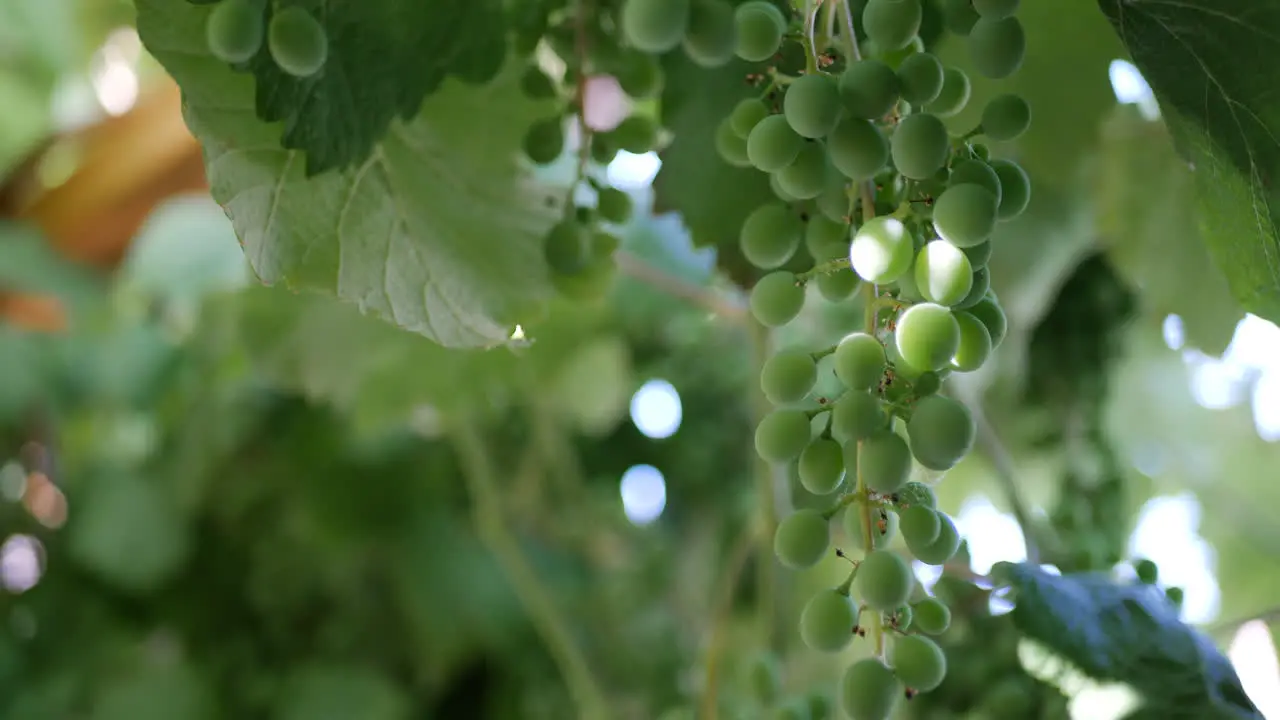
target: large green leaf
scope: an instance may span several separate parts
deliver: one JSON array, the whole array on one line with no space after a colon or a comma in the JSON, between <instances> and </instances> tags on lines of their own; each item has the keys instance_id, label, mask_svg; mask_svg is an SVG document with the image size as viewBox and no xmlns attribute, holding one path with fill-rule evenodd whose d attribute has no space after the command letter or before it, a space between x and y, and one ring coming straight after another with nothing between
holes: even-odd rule
<instances>
[{"instance_id":1,"label":"large green leaf","mask_svg":"<svg viewBox=\"0 0 1280 720\"><path fill-rule=\"evenodd\" d=\"M451 80L428 100L412 122L395 122L360 166L307 178L301 152L281 149L277 140L279 126L264 124L255 117L252 77L238 74L203 50L203 16L184 3L140 0L139 30L147 45L184 89L187 122L203 145L213 197L226 209L256 273L266 282L322 290L448 347L490 346L506 339L516 321L530 317L550 291L539 239L556 219L558 201L565 193L538 184L517 164L523 133L532 119L555 112L553 103L528 100L518 90L519 69L513 67L483 88L470 88Z\"/></svg>"},{"instance_id":2,"label":"large green leaf","mask_svg":"<svg viewBox=\"0 0 1280 720\"><path fill-rule=\"evenodd\" d=\"M1053 575L1031 564L999 563L992 574L1014 587L1014 622L1021 632L1074 664L1083 673L1097 680L1128 684L1151 706L1163 709L1169 718L1264 720L1246 694L1231 664L1206 637L1179 621L1176 610L1157 587L1140 584L1119 584L1102 574Z\"/></svg>"},{"instance_id":3,"label":"large green leaf","mask_svg":"<svg viewBox=\"0 0 1280 720\"><path fill-rule=\"evenodd\" d=\"M1280 106L1273 91L1280 81L1280 70L1269 60L1280 47L1280 3L1273 0L1186 0L1174 3L1154 0L1100 0L1101 6L1152 87L1181 151L1195 168L1201 230L1212 254L1226 275L1235 296L1248 311L1274 321L1280 320L1280 236L1275 225L1279 199L1273 186L1280 171Z\"/></svg>"}]
</instances>

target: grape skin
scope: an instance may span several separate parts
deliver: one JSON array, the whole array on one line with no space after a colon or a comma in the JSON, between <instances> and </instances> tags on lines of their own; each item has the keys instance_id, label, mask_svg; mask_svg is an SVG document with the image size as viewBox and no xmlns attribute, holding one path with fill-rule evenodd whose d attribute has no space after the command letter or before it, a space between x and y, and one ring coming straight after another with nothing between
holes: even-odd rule
<instances>
[{"instance_id":1,"label":"grape skin","mask_svg":"<svg viewBox=\"0 0 1280 720\"><path fill-rule=\"evenodd\" d=\"M892 493L901 488L908 480L912 465L912 456L906 441L891 430L885 429L874 433L863 441L858 451L857 466L859 476L870 490L881 493Z\"/></svg>"},{"instance_id":2,"label":"grape skin","mask_svg":"<svg viewBox=\"0 0 1280 720\"><path fill-rule=\"evenodd\" d=\"M972 0L973 8L980 17L992 20L997 20L1012 16L1018 11L1020 0Z\"/></svg>"},{"instance_id":3,"label":"grape skin","mask_svg":"<svg viewBox=\"0 0 1280 720\"><path fill-rule=\"evenodd\" d=\"M828 521L818 512L811 509L802 509L794 512L778 524L774 540L775 553L781 562L789 568L798 570L813 567L825 554L830 543Z\"/></svg>"},{"instance_id":4,"label":"grape skin","mask_svg":"<svg viewBox=\"0 0 1280 720\"><path fill-rule=\"evenodd\" d=\"M753 265L765 270L777 268L790 260L802 241L803 222L783 203L770 203L756 208L744 221L740 234L740 248L744 257Z\"/></svg>"},{"instance_id":5,"label":"grape skin","mask_svg":"<svg viewBox=\"0 0 1280 720\"><path fill-rule=\"evenodd\" d=\"M993 247L991 240L987 240L979 244L962 249L970 261L971 265L976 273L986 268L992 253ZM987 286L982 289L979 295L985 294L987 287L989 287L989 279L988 277ZM975 288L978 284L977 278L975 278ZM962 305L962 307L970 307L967 305Z\"/></svg>"},{"instance_id":6,"label":"grape skin","mask_svg":"<svg viewBox=\"0 0 1280 720\"><path fill-rule=\"evenodd\" d=\"M926 113L914 113L902 119L890 140L891 155L895 166L904 177L917 180L925 180L943 168L950 150L950 139L944 124L934 115Z\"/></svg>"},{"instance_id":7,"label":"grape skin","mask_svg":"<svg viewBox=\"0 0 1280 720\"><path fill-rule=\"evenodd\" d=\"M735 133L730 123L726 120L718 124L714 140L716 151L725 162L733 167L746 168L753 167L747 153L747 141ZM599 140L601 136L596 136L593 140Z\"/></svg>"},{"instance_id":8,"label":"grape skin","mask_svg":"<svg viewBox=\"0 0 1280 720\"><path fill-rule=\"evenodd\" d=\"M929 635L938 635L946 631L950 625L951 617L950 609L943 603L935 598L927 598L917 603L913 608L914 629Z\"/></svg>"},{"instance_id":9,"label":"grape skin","mask_svg":"<svg viewBox=\"0 0 1280 720\"><path fill-rule=\"evenodd\" d=\"M943 85L936 99L925 106L924 110L940 117L951 117L961 112L967 104L971 96L972 88L970 79L964 71L955 67L947 67L944 71Z\"/></svg>"},{"instance_id":10,"label":"grape skin","mask_svg":"<svg viewBox=\"0 0 1280 720\"><path fill-rule=\"evenodd\" d=\"M937 471L948 470L961 460L971 449L975 438L975 425L968 408L963 404L951 398L934 395L918 401L907 424L907 431L913 455L922 466Z\"/></svg>"},{"instance_id":11,"label":"grape skin","mask_svg":"<svg viewBox=\"0 0 1280 720\"><path fill-rule=\"evenodd\" d=\"M897 677L878 658L867 658L853 663L842 676L840 690L840 705L844 713L852 720L887 720L894 712L904 689Z\"/></svg>"},{"instance_id":12,"label":"grape skin","mask_svg":"<svg viewBox=\"0 0 1280 720\"><path fill-rule=\"evenodd\" d=\"M941 524L935 511L928 507L921 505L914 505L899 512L899 526L904 538L911 536L913 544L927 545L935 541L940 531Z\"/></svg>"},{"instance_id":13,"label":"grape skin","mask_svg":"<svg viewBox=\"0 0 1280 720\"><path fill-rule=\"evenodd\" d=\"M972 0L943 0L941 9L945 26L950 33L963 37L969 35L973 26L981 16L974 9Z\"/></svg>"},{"instance_id":14,"label":"grape skin","mask_svg":"<svg viewBox=\"0 0 1280 720\"><path fill-rule=\"evenodd\" d=\"M952 361L952 367L961 372L972 372L978 370L986 362L992 351L992 341L989 333L984 325L970 313L959 311L954 313L958 325L960 329L960 342Z\"/></svg>"},{"instance_id":15,"label":"grape skin","mask_svg":"<svg viewBox=\"0 0 1280 720\"><path fill-rule=\"evenodd\" d=\"M798 473L802 486L808 491L816 495L826 495L835 491L844 479L844 463L843 450L838 442L825 438L817 438L801 454L798 464Z\"/></svg>"},{"instance_id":16,"label":"grape skin","mask_svg":"<svg viewBox=\"0 0 1280 720\"><path fill-rule=\"evenodd\" d=\"M925 105L936 100L942 90L944 78L944 69L937 57L929 53L921 52L906 58L898 69L897 74L903 99L914 105Z\"/></svg>"},{"instance_id":17,"label":"grape skin","mask_svg":"<svg viewBox=\"0 0 1280 720\"><path fill-rule=\"evenodd\" d=\"M552 272L561 275L571 275L581 271L588 264L590 235L587 228L574 219L566 219L557 224L549 231L544 240L544 257Z\"/></svg>"},{"instance_id":18,"label":"grape skin","mask_svg":"<svg viewBox=\"0 0 1280 720\"><path fill-rule=\"evenodd\" d=\"M734 6L724 0L694 0L689 11L687 30L682 45L686 55L697 65L708 68L720 67L732 60L735 54L737 39L737 31Z\"/></svg>"},{"instance_id":19,"label":"grape skin","mask_svg":"<svg viewBox=\"0 0 1280 720\"><path fill-rule=\"evenodd\" d=\"M804 288L796 284L795 276L790 272L778 271L769 274L760 279L752 289L749 300L749 305L753 316L760 322L769 327L778 327L786 324L796 317L802 309L805 297Z\"/></svg>"},{"instance_id":20,"label":"grape skin","mask_svg":"<svg viewBox=\"0 0 1280 720\"><path fill-rule=\"evenodd\" d=\"M675 49L683 40L687 32L690 13L690 0L626 0L621 11L621 27L623 36L631 46L645 53L660 54Z\"/></svg>"},{"instance_id":21,"label":"grape skin","mask_svg":"<svg viewBox=\"0 0 1280 720\"><path fill-rule=\"evenodd\" d=\"M1024 59L1026 48L1025 32L1019 20L1015 17L1006 17L1002 19L990 19L984 17L977 22L970 33L968 40L971 62L981 75L990 79L1002 79L1011 75L1019 69Z\"/></svg>"},{"instance_id":22,"label":"grape skin","mask_svg":"<svg viewBox=\"0 0 1280 720\"><path fill-rule=\"evenodd\" d=\"M869 393L851 390L836 401L831 410L831 434L840 441L859 440L865 439L886 425L888 418L879 399Z\"/></svg>"},{"instance_id":23,"label":"grape skin","mask_svg":"<svg viewBox=\"0 0 1280 720\"><path fill-rule=\"evenodd\" d=\"M631 114L608 134L618 147L633 154L643 154L653 149L657 142L658 128L654 120L643 114Z\"/></svg>"},{"instance_id":24,"label":"grape skin","mask_svg":"<svg viewBox=\"0 0 1280 720\"><path fill-rule=\"evenodd\" d=\"M849 597L834 590L823 590L814 595L807 603L802 611L799 622L801 638L812 650L823 652L835 652L843 649L851 642L853 635L853 627L857 624L856 615L856 608Z\"/></svg>"},{"instance_id":25,"label":"grape skin","mask_svg":"<svg viewBox=\"0 0 1280 720\"><path fill-rule=\"evenodd\" d=\"M739 58L752 62L761 62L769 59L779 50L786 28L786 20L778 9L770 3L763 0L751 0L738 6L735 13L736 34L737 38L735 51Z\"/></svg>"},{"instance_id":26,"label":"grape skin","mask_svg":"<svg viewBox=\"0 0 1280 720\"><path fill-rule=\"evenodd\" d=\"M982 256L983 266L974 270L970 290L964 299L952 306L954 310L966 310L972 307L982 300L990 288L990 271L985 267L986 256ZM987 253L989 255L990 242L984 243L988 248ZM971 255L966 251L967 256Z\"/></svg>"},{"instance_id":27,"label":"grape skin","mask_svg":"<svg viewBox=\"0 0 1280 720\"><path fill-rule=\"evenodd\" d=\"M1029 104L1020 96L1013 94L1003 94L992 99L984 108L981 121L982 132L990 139L1000 141L1010 141L1019 137L1029 128L1031 121L1031 110Z\"/></svg>"},{"instance_id":28,"label":"grape skin","mask_svg":"<svg viewBox=\"0 0 1280 720\"><path fill-rule=\"evenodd\" d=\"M880 284L891 283L909 269L914 255L913 241L902 222L893 217L876 217L863 224L854 237L850 250L850 260L852 268L865 281Z\"/></svg>"},{"instance_id":29,"label":"grape skin","mask_svg":"<svg viewBox=\"0 0 1280 720\"><path fill-rule=\"evenodd\" d=\"M862 20L863 29L881 52L896 50L906 47L919 31L923 16L920 0L869 0L863 11Z\"/></svg>"},{"instance_id":30,"label":"grape skin","mask_svg":"<svg viewBox=\"0 0 1280 720\"><path fill-rule=\"evenodd\" d=\"M620 87L632 99L646 99L658 95L666 82L661 66L653 56L634 49L627 49L620 55L612 72Z\"/></svg>"},{"instance_id":31,"label":"grape skin","mask_svg":"<svg viewBox=\"0 0 1280 720\"><path fill-rule=\"evenodd\" d=\"M825 186L828 172L828 155L820 143L806 143L794 161L775 175L776 180L783 190L796 199L803 200L811 199L820 194Z\"/></svg>"},{"instance_id":32,"label":"grape skin","mask_svg":"<svg viewBox=\"0 0 1280 720\"><path fill-rule=\"evenodd\" d=\"M565 142L563 130L562 119L558 116L553 118L546 118L534 121L526 130L522 143L522 148L526 156L534 163L540 165L546 165L557 159L563 151Z\"/></svg>"},{"instance_id":33,"label":"grape skin","mask_svg":"<svg viewBox=\"0 0 1280 720\"><path fill-rule=\"evenodd\" d=\"M852 117L870 120L878 119L889 113L897 102L899 93L899 78L890 67L881 61L872 58L851 63L841 76L839 83L839 97L843 102L844 108Z\"/></svg>"},{"instance_id":34,"label":"grape skin","mask_svg":"<svg viewBox=\"0 0 1280 720\"><path fill-rule=\"evenodd\" d=\"M800 401L812 390L817 378L817 366L809 353L796 350L783 350L770 357L764 364L761 371L760 384L765 396L775 405L787 404Z\"/></svg>"},{"instance_id":35,"label":"grape skin","mask_svg":"<svg viewBox=\"0 0 1280 720\"><path fill-rule=\"evenodd\" d=\"M633 209L631 198L625 191L611 187L604 187L597 194L597 212L601 218L611 223L620 224L626 223L631 218Z\"/></svg>"},{"instance_id":36,"label":"grape skin","mask_svg":"<svg viewBox=\"0 0 1280 720\"><path fill-rule=\"evenodd\" d=\"M805 228L804 244L816 261L828 260L843 256L845 252L844 248L839 248L839 252L819 258L831 246L844 244L849 242L849 229L846 223L828 218L824 215L816 215L809 218Z\"/></svg>"},{"instance_id":37,"label":"grape skin","mask_svg":"<svg viewBox=\"0 0 1280 720\"><path fill-rule=\"evenodd\" d=\"M930 302L946 306L954 305L964 299L972 288L973 272L968 259L961 250L945 240L937 240L927 244L917 255L914 268L914 278L920 294Z\"/></svg>"},{"instance_id":38,"label":"grape skin","mask_svg":"<svg viewBox=\"0 0 1280 720\"><path fill-rule=\"evenodd\" d=\"M911 481L897 493L900 506L907 507L915 505L921 505L936 510L936 497L933 491L926 485L917 481Z\"/></svg>"},{"instance_id":39,"label":"grape skin","mask_svg":"<svg viewBox=\"0 0 1280 720\"><path fill-rule=\"evenodd\" d=\"M771 412L763 417L757 426L755 436L756 449L761 458L769 462L778 463L785 463L799 456L811 439L811 423L804 411L780 409Z\"/></svg>"},{"instance_id":40,"label":"grape skin","mask_svg":"<svg viewBox=\"0 0 1280 720\"><path fill-rule=\"evenodd\" d=\"M249 0L222 0L209 14L206 25L206 36L208 47L213 55L225 63L246 63L261 49L266 31L261 9Z\"/></svg>"},{"instance_id":41,"label":"grape skin","mask_svg":"<svg viewBox=\"0 0 1280 720\"><path fill-rule=\"evenodd\" d=\"M792 129L783 115L772 115L760 121L751 131L747 139L748 156L755 167L762 171L772 173L781 170L794 161L799 154L805 141Z\"/></svg>"},{"instance_id":42,"label":"grape skin","mask_svg":"<svg viewBox=\"0 0 1280 720\"><path fill-rule=\"evenodd\" d=\"M756 125L770 114L769 109L760 99L749 98L740 101L730 113L729 122L734 133L745 140Z\"/></svg>"},{"instance_id":43,"label":"grape skin","mask_svg":"<svg viewBox=\"0 0 1280 720\"><path fill-rule=\"evenodd\" d=\"M883 345L874 337L866 333L859 332L848 335L839 342L833 355L834 371L838 379L850 390L868 391L882 379L887 360Z\"/></svg>"},{"instance_id":44,"label":"grape skin","mask_svg":"<svg viewBox=\"0 0 1280 720\"><path fill-rule=\"evenodd\" d=\"M953 164L947 186L952 187L965 184L972 184L977 185L989 191L995 196L998 202L1002 195L1002 189L999 177L991 166L984 161L972 159L965 159Z\"/></svg>"},{"instance_id":45,"label":"grape skin","mask_svg":"<svg viewBox=\"0 0 1280 720\"><path fill-rule=\"evenodd\" d=\"M944 513L939 513L940 528L938 538L933 542L926 545L914 545L907 540L907 547L915 558L923 564L934 566L940 566L944 564L954 556L960 545L960 537L953 520Z\"/></svg>"},{"instance_id":46,"label":"grape skin","mask_svg":"<svg viewBox=\"0 0 1280 720\"><path fill-rule=\"evenodd\" d=\"M973 184L961 184L949 188L934 202L933 217L934 227L942 238L961 248L977 245L986 240L994 230L998 214L998 202L996 196L980 186Z\"/></svg>"},{"instance_id":47,"label":"grape skin","mask_svg":"<svg viewBox=\"0 0 1280 720\"><path fill-rule=\"evenodd\" d=\"M889 157L889 144L880 130L868 120L852 117L847 117L840 121L828 135L826 140L827 152L834 167L841 173L852 180L859 181L872 178L887 164Z\"/></svg>"},{"instance_id":48,"label":"grape skin","mask_svg":"<svg viewBox=\"0 0 1280 720\"><path fill-rule=\"evenodd\" d=\"M907 563L898 555L886 550L872 550L858 566L855 584L862 602L873 609L884 612L888 612L906 603L914 584L914 577Z\"/></svg>"},{"instance_id":49,"label":"grape skin","mask_svg":"<svg viewBox=\"0 0 1280 720\"><path fill-rule=\"evenodd\" d=\"M931 303L920 303L914 305L901 315L895 335L895 341L898 352L908 365L921 371L938 370L948 366L959 344L959 328L950 311L943 306Z\"/></svg>"},{"instance_id":50,"label":"grape skin","mask_svg":"<svg viewBox=\"0 0 1280 720\"><path fill-rule=\"evenodd\" d=\"M981 322L987 330L992 341L993 348L999 346L1007 331L1007 319L1002 309L996 301L985 298L966 311Z\"/></svg>"},{"instance_id":51,"label":"grape skin","mask_svg":"<svg viewBox=\"0 0 1280 720\"><path fill-rule=\"evenodd\" d=\"M946 674L946 659L940 648L931 639L918 635L897 636L892 648L891 659L894 673L904 685L921 692L926 692L934 689L940 685Z\"/></svg>"},{"instance_id":52,"label":"grape skin","mask_svg":"<svg viewBox=\"0 0 1280 720\"><path fill-rule=\"evenodd\" d=\"M328 37L321 23L302 6L292 5L275 12L269 23L267 41L268 49L277 66L287 74L297 77L308 77L318 72L324 65L328 55Z\"/></svg>"},{"instance_id":53,"label":"grape skin","mask_svg":"<svg viewBox=\"0 0 1280 720\"><path fill-rule=\"evenodd\" d=\"M801 76L788 86L783 103L783 114L794 131L802 137L814 139L824 137L833 129L841 115L841 101L840 92L835 79L828 75L818 73Z\"/></svg>"},{"instance_id":54,"label":"grape skin","mask_svg":"<svg viewBox=\"0 0 1280 720\"><path fill-rule=\"evenodd\" d=\"M830 302L839 302L847 299L861 286L861 280L856 274L848 270L841 270L834 273L820 276L817 280L817 285L819 292L824 299ZM839 250L843 255L843 246Z\"/></svg>"},{"instance_id":55,"label":"grape skin","mask_svg":"<svg viewBox=\"0 0 1280 720\"><path fill-rule=\"evenodd\" d=\"M1030 197L1030 182L1024 170L1014 162L1005 160L994 160L989 163L1000 179L1002 190L1002 195L998 210L998 219L1010 219L1019 215L1025 210L1029 203Z\"/></svg>"}]
</instances>

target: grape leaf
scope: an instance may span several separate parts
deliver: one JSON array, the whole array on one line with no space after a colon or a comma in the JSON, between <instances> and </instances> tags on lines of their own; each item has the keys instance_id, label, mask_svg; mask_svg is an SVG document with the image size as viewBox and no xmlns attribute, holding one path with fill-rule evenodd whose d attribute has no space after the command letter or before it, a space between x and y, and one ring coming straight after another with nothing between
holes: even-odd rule
<instances>
[{"instance_id":1,"label":"grape leaf","mask_svg":"<svg viewBox=\"0 0 1280 720\"><path fill-rule=\"evenodd\" d=\"M1280 233L1275 225L1280 199L1274 188L1280 168L1280 104L1274 101L1274 89L1280 81L1280 72L1269 60L1280 47L1280 3L1270 0L1185 0L1178 2L1151 0L1099 0L1100 5L1156 95L1179 149L1195 168L1201 229L1212 256L1225 273L1235 295L1246 310L1273 321L1280 321Z\"/></svg>"},{"instance_id":2,"label":"grape leaf","mask_svg":"<svg viewBox=\"0 0 1280 720\"><path fill-rule=\"evenodd\" d=\"M264 282L325 291L448 347L490 346L505 341L515 323L532 315L550 292L540 238L556 219L562 191L539 184L517 164L524 130L535 118L556 113L555 102L527 100L518 90L519 67L514 63L484 88L471 88L451 80L427 100L414 121L394 123L360 166L307 178L299 151L281 149L276 139L279 127L261 122L254 115L252 79L230 69L204 52L202 16L179 3L142 0L138 26L149 47L184 89L186 122L202 143L213 196L228 213L255 272Z\"/></svg>"},{"instance_id":3,"label":"grape leaf","mask_svg":"<svg viewBox=\"0 0 1280 720\"><path fill-rule=\"evenodd\" d=\"M307 175L364 164L397 118L410 119L417 114L426 96L440 89L448 74L470 82L487 82L499 72L506 54L506 26L502 0L441 0L429 3L406 3L395 0L368 0L350 3L331 3L320 0L294 0L289 4L303 7L323 24L328 38L328 57L320 73L303 79L280 71L265 45L244 67L256 81L256 116L267 122L283 122L281 146L305 153ZM136 0L139 31L145 45L172 73L171 58L178 50L192 58L206 54L203 31L198 38L188 34L189 28L202 28L212 7L164 0ZM214 60L197 71L174 76L186 93L218 89L231 68Z\"/></svg>"},{"instance_id":4,"label":"grape leaf","mask_svg":"<svg viewBox=\"0 0 1280 720\"><path fill-rule=\"evenodd\" d=\"M1215 719L1264 720L1262 715L1246 695L1231 663L1218 651L1207 637L1180 622L1175 608L1157 587L1140 584L1119 584L1102 574L1052 575L1029 563L998 563L991 576L1013 587L1015 607L1011 615L1018 630L1074 664L1081 672L1099 681L1127 683L1150 705L1167 710L1166 717Z\"/></svg>"}]
</instances>

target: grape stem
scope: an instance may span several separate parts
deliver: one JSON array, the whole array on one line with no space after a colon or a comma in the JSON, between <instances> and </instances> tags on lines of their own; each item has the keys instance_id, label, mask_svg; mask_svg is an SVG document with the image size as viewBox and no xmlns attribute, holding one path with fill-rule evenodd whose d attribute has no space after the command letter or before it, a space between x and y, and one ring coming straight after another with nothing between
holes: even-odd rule
<instances>
[{"instance_id":1,"label":"grape stem","mask_svg":"<svg viewBox=\"0 0 1280 720\"><path fill-rule=\"evenodd\" d=\"M821 275L831 275L843 269L848 269L852 266L849 257L843 257L819 263L809 270L795 275L797 283L802 285L815 278Z\"/></svg>"},{"instance_id":2,"label":"grape stem","mask_svg":"<svg viewBox=\"0 0 1280 720\"><path fill-rule=\"evenodd\" d=\"M806 0L804 12L804 36L803 41L806 52L806 74L818 72L819 66L817 55L818 51L815 41L815 30L817 17L822 0Z\"/></svg>"},{"instance_id":3,"label":"grape stem","mask_svg":"<svg viewBox=\"0 0 1280 720\"><path fill-rule=\"evenodd\" d=\"M579 144L575 177L568 193L565 207L571 207L574 203L574 195L586 176L590 156L591 132L585 120L585 108L587 75L585 69L588 51L588 40L586 26L590 0L578 0L574 20L574 52L577 64L575 82L574 103Z\"/></svg>"},{"instance_id":4,"label":"grape stem","mask_svg":"<svg viewBox=\"0 0 1280 720\"><path fill-rule=\"evenodd\" d=\"M852 13L847 0L839 0L839 9L844 21L844 35L849 56L852 61L860 61L862 58L853 23Z\"/></svg>"}]
</instances>

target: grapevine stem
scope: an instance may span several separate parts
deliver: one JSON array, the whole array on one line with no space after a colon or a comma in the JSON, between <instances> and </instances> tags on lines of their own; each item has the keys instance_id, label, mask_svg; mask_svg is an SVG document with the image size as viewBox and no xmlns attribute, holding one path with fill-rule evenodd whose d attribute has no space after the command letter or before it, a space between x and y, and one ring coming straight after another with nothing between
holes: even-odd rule
<instances>
[{"instance_id":1,"label":"grapevine stem","mask_svg":"<svg viewBox=\"0 0 1280 720\"><path fill-rule=\"evenodd\" d=\"M569 190L566 206L571 207L574 202L574 195L586 176L590 156L591 134L585 119L585 110L587 75L585 68L588 51L588 40L586 26L590 0L578 0L574 20L574 53L576 57L576 69L574 103L579 143L575 179Z\"/></svg>"},{"instance_id":2,"label":"grapevine stem","mask_svg":"<svg viewBox=\"0 0 1280 720\"><path fill-rule=\"evenodd\" d=\"M852 13L847 0L839 0L840 13L843 17L845 23L844 34L850 58L854 61L860 61L862 58L853 23Z\"/></svg>"},{"instance_id":3,"label":"grapevine stem","mask_svg":"<svg viewBox=\"0 0 1280 720\"><path fill-rule=\"evenodd\" d=\"M829 275L844 269L850 268L851 264L849 257L843 257L819 263L809 270L801 273L797 273L796 278L798 284L803 284L821 275Z\"/></svg>"},{"instance_id":4,"label":"grapevine stem","mask_svg":"<svg viewBox=\"0 0 1280 720\"><path fill-rule=\"evenodd\" d=\"M817 57L818 50L815 41L815 29L817 22L817 15L820 9L820 0L806 0L804 15L804 41L806 52L806 73L810 74L818 72L819 65Z\"/></svg>"},{"instance_id":5,"label":"grapevine stem","mask_svg":"<svg viewBox=\"0 0 1280 720\"><path fill-rule=\"evenodd\" d=\"M699 717L703 720L715 720L718 716L718 689L720 673L720 661L724 654L726 632L728 627L734 592L750 557L752 549L760 544L761 552L767 554L767 547L757 541L761 529L758 523L748 523L736 541L721 582L718 604L714 613L714 624L705 662L705 683Z\"/></svg>"}]
</instances>

